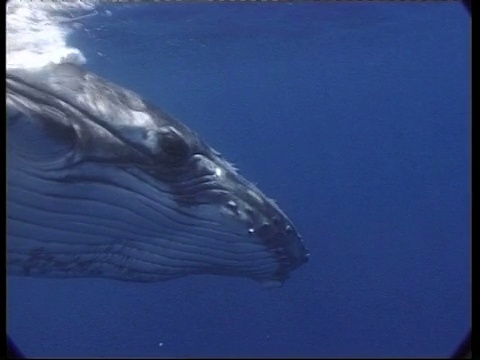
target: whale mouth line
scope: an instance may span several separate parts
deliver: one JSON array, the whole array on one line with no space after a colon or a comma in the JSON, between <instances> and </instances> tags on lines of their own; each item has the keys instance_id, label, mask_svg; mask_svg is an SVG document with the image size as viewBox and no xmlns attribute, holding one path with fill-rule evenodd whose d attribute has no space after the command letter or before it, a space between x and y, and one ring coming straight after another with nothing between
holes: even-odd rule
<instances>
[{"instance_id":1,"label":"whale mouth line","mask_svg":"<svg viewBox=\"0 0 480 360\"><path fill-rule=\"evenodd\" d=\"M36 70L7 70L7 99L8 121L7 154L8 272L13 275L48 277L99 277L130 281L161 281L196 274L210 274L245 277L267 284L282 284L294 270L307 261L308 252L292 223L276 204L237 172L229 163L183 123L151 105L132 92L72 64L59 64Z\"/></svg>"}]
</instances>

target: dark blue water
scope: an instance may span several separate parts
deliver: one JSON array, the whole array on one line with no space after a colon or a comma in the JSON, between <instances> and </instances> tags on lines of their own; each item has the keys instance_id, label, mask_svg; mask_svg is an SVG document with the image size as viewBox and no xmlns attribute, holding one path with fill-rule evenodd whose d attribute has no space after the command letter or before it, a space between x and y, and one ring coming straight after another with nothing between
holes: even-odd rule
<instances>
[{"instance_id":1,"label":"dark blue water","mask_svg":"<svg viewBox=\"0 0 480 360\"><path fill-rule=\"evenodd\" d=\"M470 19L459 3L380 4L347 2L323 4L151 4L109 6L112 16L101 15L84 20L84 28L72 36L71 44L81 48L89 60L87 67L105 77L134 90L187 123L271 197L275 198L296 224L311 252L310 262L294 273L281 289L265 289L246 279L200 276L156 284L140 284L101 280L49 280L9 278L8 330L21 349L29 356L176 356L267 356L336 357L449 356L471 325L470 208Z\"/></svg>"}]
</instances>

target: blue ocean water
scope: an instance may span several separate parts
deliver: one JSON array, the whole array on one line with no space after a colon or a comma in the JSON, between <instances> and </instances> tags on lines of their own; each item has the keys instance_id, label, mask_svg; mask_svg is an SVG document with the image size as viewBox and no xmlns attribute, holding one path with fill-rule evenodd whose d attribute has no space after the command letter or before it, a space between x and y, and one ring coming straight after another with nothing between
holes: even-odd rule
<instances>
[{"instance_id":1,"label":"blue ocean water","mask_svg":"<svg viewBox=\"0 0 480 360\"><path fill-rule=\"evenodd\" d=\"M293 220L311 252L310 262L297 270L281 289L265 289L250 280L209 276L196 276L163 283L141 284L92 279L70 280L8 278L8 331L27 356L43 357L134 356L173 357L215 356L354 357L449 356L471 325L470 21L460 3L307 3L205 4L178 3L102 5L112 13L84 19L84 27L72 35L69 42L82 50L88 60L87 68L142 95L194 129L280 205Z\"/></svg>"}]
</instances>

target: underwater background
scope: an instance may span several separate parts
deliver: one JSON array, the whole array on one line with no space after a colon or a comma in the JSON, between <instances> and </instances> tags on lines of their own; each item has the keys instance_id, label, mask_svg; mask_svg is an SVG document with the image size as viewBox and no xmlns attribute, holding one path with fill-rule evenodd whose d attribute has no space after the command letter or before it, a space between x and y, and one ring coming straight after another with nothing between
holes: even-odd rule
<instances>
[{"instance_id":1,"label":"underwater background","mask_svg":"<svg viewBox=\"0 0 480 360\"><path fill-rule=\"evenodd\" d=\"M374 3L370 2L286 3L159 3L98 4L97 15L81 19L67 42L83 51L88 69L139 94L187 124L240 169L240 173L277 201L293 221L311 253L310 262L294 271L283 287L269 290L248 279L208 276L194 276L172 281L148 284L94 279L57 280L8 277L8 333L28 357L211 357L426 357L448 357L471 326L471 207L470 18L460 2Z\"/></svg>"}]
</instances>

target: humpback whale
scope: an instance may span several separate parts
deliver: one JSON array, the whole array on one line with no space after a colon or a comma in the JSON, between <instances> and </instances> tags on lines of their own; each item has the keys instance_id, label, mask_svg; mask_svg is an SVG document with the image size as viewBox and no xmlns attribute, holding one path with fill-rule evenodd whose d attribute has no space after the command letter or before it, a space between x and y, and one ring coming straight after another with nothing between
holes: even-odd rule
<instances>
[{"instance_id":1,"label":"humpback whale","mask_svg":"<svg viewBox=\"0 0 480 360\"><path fill-rule=\"evenodd\" d=\"M89 277L148 282L167 280L195 274L209 274L245 277L270 285L282 285L292 271L307 261L308 252L294 225L274 201L268 198L185 124L152 105L133 92L111 82L75 64L61 63L34 69L10 69L6 75L7 109L7 256L8 275L61 278Z\"/></svg>"}]
</instances>

